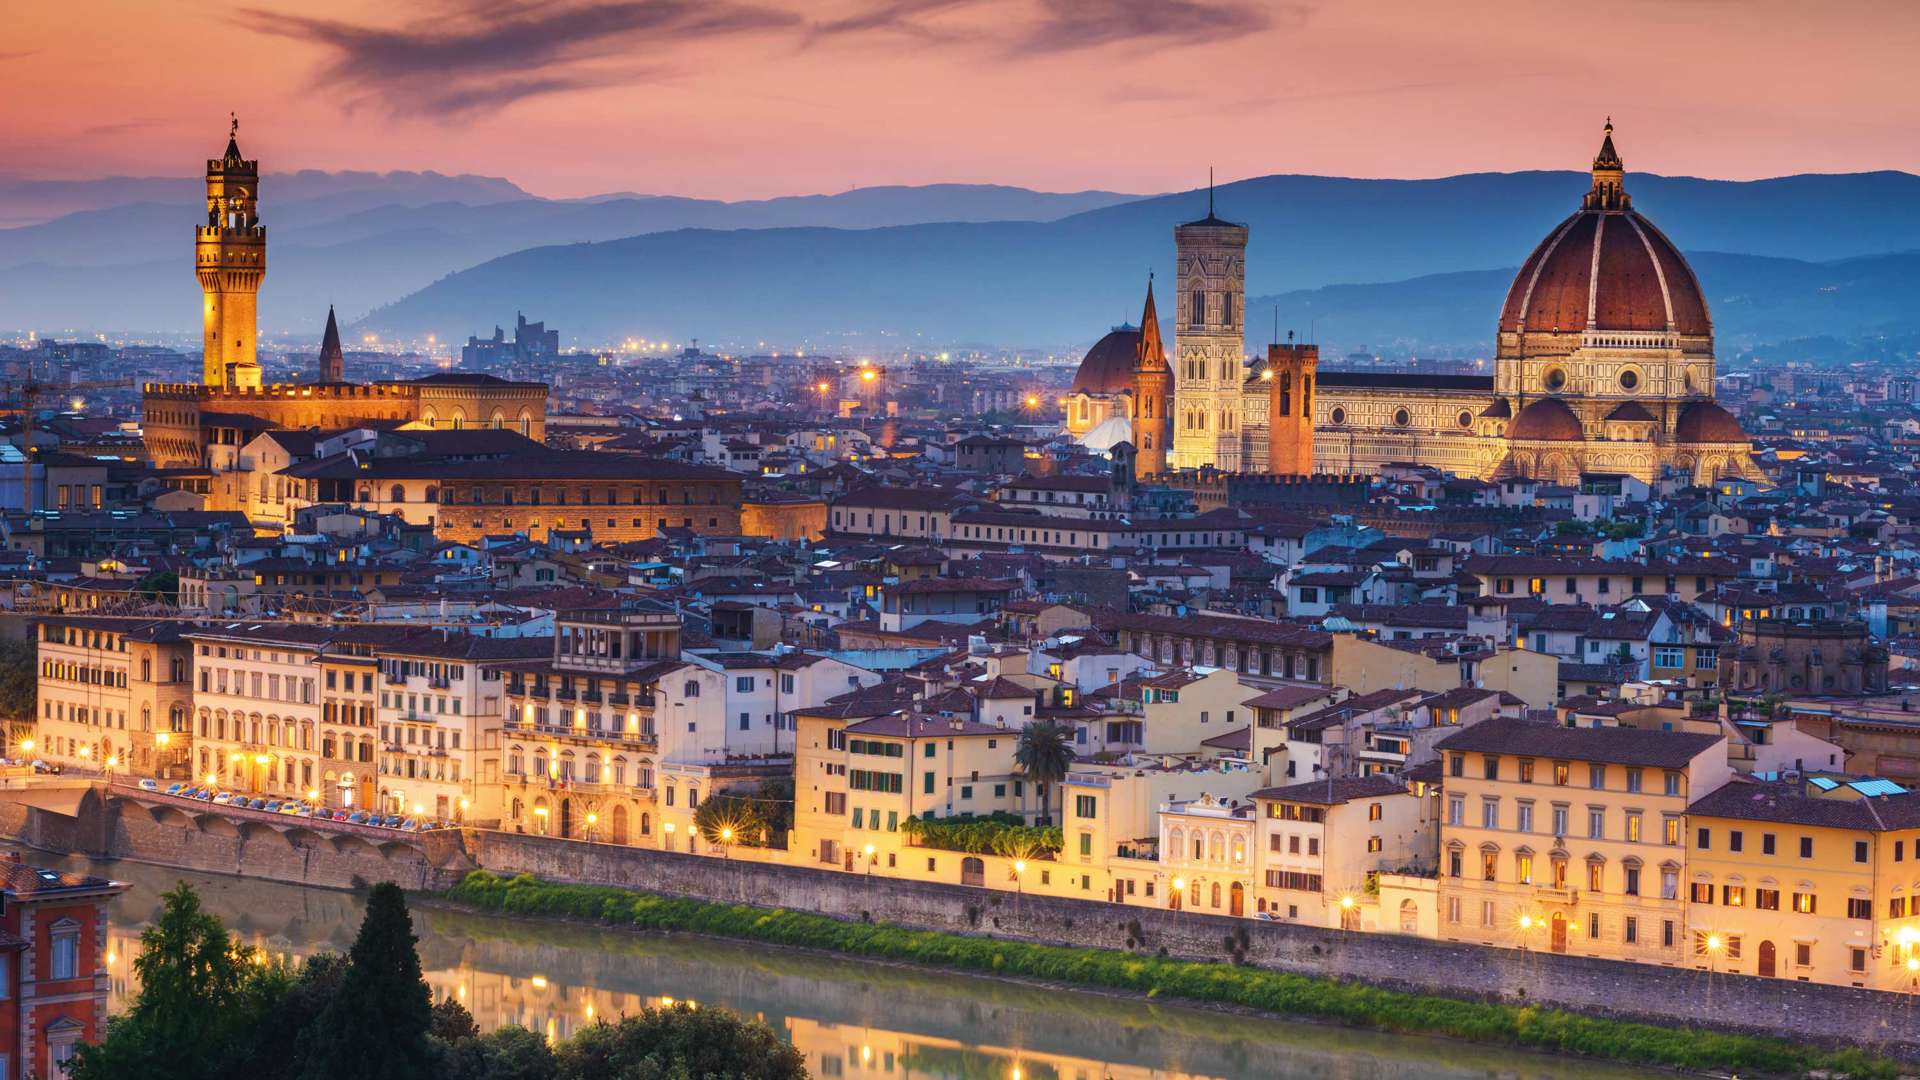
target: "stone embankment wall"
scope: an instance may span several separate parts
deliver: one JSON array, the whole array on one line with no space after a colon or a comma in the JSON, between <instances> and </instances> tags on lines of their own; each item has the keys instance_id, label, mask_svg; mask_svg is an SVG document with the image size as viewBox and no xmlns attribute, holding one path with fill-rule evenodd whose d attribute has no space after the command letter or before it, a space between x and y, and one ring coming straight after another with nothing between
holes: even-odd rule
<instances>
[{"instance_id":1,"label":"stone embankment wall","mask_svg":"<svg viewBox=\"0 0 1920 1080\"><path fill-rule=\"evenodd\" d=\"M73 816L0 800L0 835L43 850L132 860L186 870L247 876L290 883L347 889L378 881L393 881L411 890L447 889L473 868L457 830L387 841L376 832L323 831L300 827L297 819L217 807L195 814L105 796L98 786L83 798Z\"/></svg>"},{"instance_id":2,"label":"stone embankment wall","mask_svg":"<svg viewBox=\"0 0 1920 1080\"><path fill-rule=\"evenodd\" d=\"M501 875L524 872L552 880L624 886L661 893L1041 943L1085 946L1189 959L1228 962L1425 993L1556 1007L1590 1015L1783 1036L1815 1043L1851 1042L1910 1059L1920 1059L1920 1002L1902 995L1817 984L1460 944L1392 934L1343 932L1308 926L883 878L740 860L722 865L710 857L579 843L500 833L470 835L470 852L478 864Z\"/></svg>"},{"instance_id":3,"label":"stone embankment wall","mask_svg":"<svg viewBox=\"0 0 1920 1080\"><path fill-rule=\"evenodd\" d=\"M1845 1042L1920 1061L1920 1002L1907 996L1825 985L1458 944L1392 934L1343 932L1308 926L858 875L808 868L494 832L443 832L377 845L360 838L214 816L195 819L125 799L105 799L97 788L71 816L0 801L0 833L37 848L333 888L389 879L416 891L444 889L476 866L507 875L525 872L550 880L630 887L663 894L797 910L915 928L1254 966L1425 993L1558 1007L1582 1014L1768 1034L1821 1043Z\"/></svg>"}]
</instances>

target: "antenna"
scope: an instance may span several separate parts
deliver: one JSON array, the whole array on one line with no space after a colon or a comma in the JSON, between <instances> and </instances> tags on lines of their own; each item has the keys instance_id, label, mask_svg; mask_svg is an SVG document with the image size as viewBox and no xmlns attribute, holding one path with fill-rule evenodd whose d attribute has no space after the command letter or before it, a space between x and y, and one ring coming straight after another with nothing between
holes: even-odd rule
<instances>
[{"instance_id":1,"label":"antenna","mask_svg":"<svg viewBox=\"0 0 1920 1080\"><path fill-rule=\"evenodd\" d=\"M1208 205L1208 218L1214 217L1214 168L1210 165L1209 170Z\"/></svg>"},{"instance_id":2,"label":"antenna","mask_svg":"<svg viewBox=\"0 0 1920 1080\"><path fill-rule=\"evenodd\" d=\"M1278 326L1279 310L1277 302L1273 311L1273 330L1270 336L1270 347L1277 343L1278 333ZM1291 333L1288 340L1291 342Z\"/></svg>"}]
</instances>

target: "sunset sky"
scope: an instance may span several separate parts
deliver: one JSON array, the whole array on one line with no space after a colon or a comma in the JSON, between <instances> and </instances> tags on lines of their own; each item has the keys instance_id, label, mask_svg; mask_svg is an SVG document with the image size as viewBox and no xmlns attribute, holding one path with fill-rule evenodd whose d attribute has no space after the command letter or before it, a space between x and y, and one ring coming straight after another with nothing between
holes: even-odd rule
<instances>
[{"instance_id":1,"label":"sunset sky","mask_svg":"<svg viewBox=\"0 0 1920 1080\"><path fill-rule=\"evenodd\" d=\"M1911 66L1920 49L1920 3L1776 0L1610 0L1583 4L1520 0L1320 0L467 0L202 3L197 0L24 0L7 6L0 42L0 171L49 178L192 173L223 144L229 109L240 113L242 147L268 169L428 169L505 176L537 194L568 197L616 190L736 198L948 181L1142 192L1192 188L1212 164L1223 179L1283 172L1399 177L1586 165L1604 117L1614 116L1629 169L1736 179L1807 171L1920 170L1920 95Z\"/></svg>"}]
</instances>

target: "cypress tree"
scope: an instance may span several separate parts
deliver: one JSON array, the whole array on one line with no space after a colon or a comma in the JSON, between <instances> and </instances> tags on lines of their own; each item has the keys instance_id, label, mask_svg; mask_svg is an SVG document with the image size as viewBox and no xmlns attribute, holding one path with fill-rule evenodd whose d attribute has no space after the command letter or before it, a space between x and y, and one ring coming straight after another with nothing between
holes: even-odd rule
<instances>
[{"instance_id":1,"label":"cypress tree","mask_svg":"<svg viewBox=\"0 0 1920 1080\"><path fill-rule=\"evenodd\" d=\"M364 920L349 955L349 967L337 993L302 1041L312 1050L305 1074L308 1080L417 1080L430 1074L427 1036L432 1022L431 994L421 972L412 925L402 891L393 883L381 883L371 888Z\"/></svg>"}]
</instances>

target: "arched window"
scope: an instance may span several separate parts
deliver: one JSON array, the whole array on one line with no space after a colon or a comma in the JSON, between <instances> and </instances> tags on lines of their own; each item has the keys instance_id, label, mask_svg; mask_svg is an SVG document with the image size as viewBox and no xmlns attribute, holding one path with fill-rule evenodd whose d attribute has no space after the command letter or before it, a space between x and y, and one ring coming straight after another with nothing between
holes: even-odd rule
<instances>
[{"instance_id":1,"label":"arched window","mask_svg":"<svg viewBox=\"0 0 1920 1080\"><path fill-rule=\"evenodd\" d=\"M685 684L683 696L689 698L696 698L700 696L700 684L695 680L687 680Z\"/></svg>"},{"instance_id":2,"label":"arched window","mask_svg":"<svg viewBox=\"0 0 1920 1080\"><path fill-rule=\"evenodd\" d=\"M399 484L393 484L390 490L390 501L397 503L405 501L405 490L403 485Z\"/></svg>"},{"instance_id":3,"label":"arched window","mask_svg":"<svg viewBox=\"0 0 1920 1080\"><path fill-rule=\"evenodd\" d=\"M516 746L510 750L508 761L507 772L511 775L524 775L524 756L521 748Z\"/></svg>"},{"instance_id":4,"label":"arched window","mask_svg":"<svg viewBox=\"0 0 1920 1080\"><path fill-rule=\"evenodd\" d=\"M542 748L535 751L533 758L534 775L544 779L552 775L546 750Z\"/></svg>"}]
</instances>

